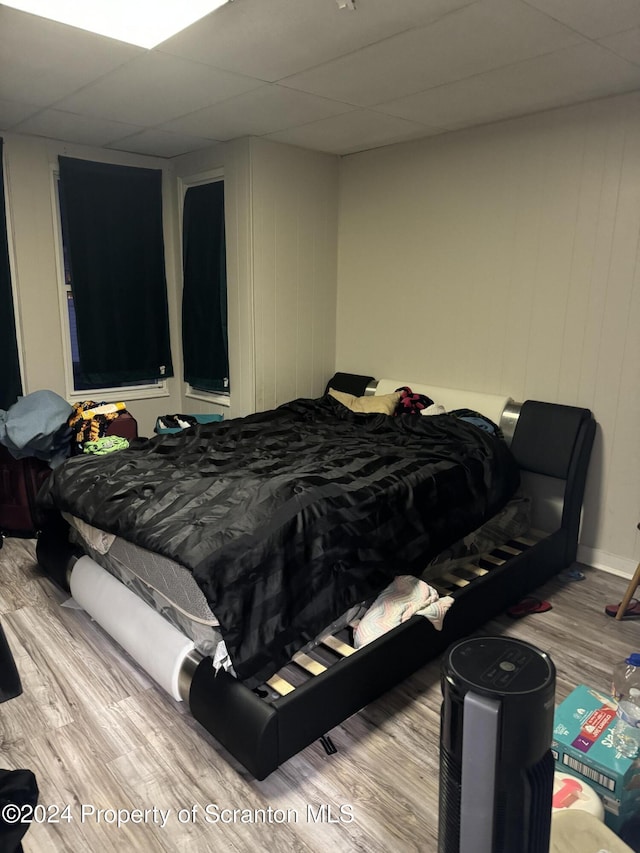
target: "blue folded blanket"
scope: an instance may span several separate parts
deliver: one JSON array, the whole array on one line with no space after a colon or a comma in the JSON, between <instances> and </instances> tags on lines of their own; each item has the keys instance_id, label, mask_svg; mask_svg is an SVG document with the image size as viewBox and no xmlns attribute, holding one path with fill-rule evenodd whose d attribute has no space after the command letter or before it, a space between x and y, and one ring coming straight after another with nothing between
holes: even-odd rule
<instances>
[{"instance_id":1,"label":"blue folded blanket","mask_svg":"<svg viewBox=\"0 0 640 853\"><path fill-rule=\"evenodd\" d=\"M40 390L19 398L17 402L7 410L0 410L0 441L16 459L32 456L47 462L54 468L70 455L70 441L71 433L67 421L72 411L71 405L56 393L48 390Z\"/></svg>"}]
</instances>

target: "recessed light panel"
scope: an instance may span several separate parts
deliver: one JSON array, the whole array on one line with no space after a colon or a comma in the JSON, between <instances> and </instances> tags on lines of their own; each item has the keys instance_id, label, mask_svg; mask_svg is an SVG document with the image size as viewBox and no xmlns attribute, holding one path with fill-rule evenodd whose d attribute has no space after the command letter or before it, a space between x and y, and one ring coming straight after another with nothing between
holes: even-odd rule
<instances>
[{"instance_id":1,"label":"recessed light panel","mask_svg":"<svg viewBox=\"0 0 640 853\"><path fill-rule=\"evenodd\" d=\"M189 26L224 4L228 0L3 0L3 5L146 48L152 48Z\"/></svg>"}]
</instances>

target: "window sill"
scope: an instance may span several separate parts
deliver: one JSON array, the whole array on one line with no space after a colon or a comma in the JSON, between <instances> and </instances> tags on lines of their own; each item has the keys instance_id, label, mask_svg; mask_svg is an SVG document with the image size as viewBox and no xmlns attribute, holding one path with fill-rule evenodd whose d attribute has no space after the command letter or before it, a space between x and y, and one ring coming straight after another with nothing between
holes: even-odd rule
<instances>
[{"instance_id":1,"label":"window sill","mask_svg":"<svg viewBox=\"0 0 640 853\"><path fill-rule=\"evenodd\" d=\"M73 391L68 393L68 399L71 403L92 400L108 402L125 402L166 397L170 395L165 383L154 387L146 386L128 386L120 388L98 389L90 389L82 391Z\"/></svg>"},{"instance_id":2,"label":"window sill","mask_svg":"<svg viewBox=\"0 0 640 853\"><path fill-rule=\"evenodd\" d=\"M193 399L229 408L231 404L230 394L198 391L190 388L185 393L185 398Z\"/></svg>"}]
</instances>

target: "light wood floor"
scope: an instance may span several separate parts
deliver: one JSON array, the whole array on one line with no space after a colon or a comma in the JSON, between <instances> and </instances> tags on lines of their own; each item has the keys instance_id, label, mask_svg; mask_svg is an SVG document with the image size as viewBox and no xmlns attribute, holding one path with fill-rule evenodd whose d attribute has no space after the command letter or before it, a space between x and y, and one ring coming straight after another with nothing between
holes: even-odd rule
<instances>
[{"instance_id":1,"label":"light wood floor","mask_svg":"<svg viewBox=\"0 0 640 853\"><path fill-rule=\"evenodd\" d=\"M286 851L383 851L431 853L437 849L439 706L439 662L427 665L407 681L330 733L339 753L327 757L319 743L310 746L261 783L250 778L190 716L184 704L173 701L132 663L83 612L61 605L66 597L39 572L32 542L9 538L0 552L0 617L15 655L24 687L23 695L0 706L0 767L28 767L36 773L42 803L54 818L54 808L69 805L68 822L33 824L24 840L25 853L129 851ZM550 653L557 669L557 702L581 682L606 691L613 664L640 645L640 622L616 622L603 613L605 603L620 601L626 585L624 580L587 568L584 582L551 582L538 592L553 603L553 610L514 621L505 615L487 625L484 633L514 635ZM119 808L144 822L119 826L112 823ZM225 809L243 809L231 823L212 822ZM159 813L152 809L169 811L164 827ZM323 804L325 821L314 820Z\"/></svg>"}]
</instances>

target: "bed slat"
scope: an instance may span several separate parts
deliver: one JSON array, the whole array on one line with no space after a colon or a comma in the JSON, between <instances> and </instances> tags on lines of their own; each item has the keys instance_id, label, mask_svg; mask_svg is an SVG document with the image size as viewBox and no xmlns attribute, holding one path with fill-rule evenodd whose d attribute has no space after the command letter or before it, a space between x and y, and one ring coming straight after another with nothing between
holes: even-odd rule
<instances>
[{"instance_id":1,"label":"bed slat","mask_svg":"<svg viewBox=\"0 0 640 853\"><path fill-rule=\"evenodd\" d=\"M512 545L506 544L500 546L498 550L504 553L510 554L516 556L522 553L523 549L519 549L515 548Z\"/></svg>"},{"instance_id":2,"label":"bed slat","mask_svg":"<svg viewBox=\"0 0 640 853\"><path fill-rule=\"evenodd\" d=\"M298 653L291 658L295 663L306 671L313 675L318 675L326 671L327 667L307 655L303 653Z\"/></svg>"},{"instance_id":3,"label":"bed slat","mask_svg":"<svg viewBox=\"0 0 640 853\"><path fill-rule=\"evenodd\" d=\"M294 686L277 674L269 679L266 684L278 693L279 695L284 696L294 691Z\"/></svg>"},{"instance_id":4,"label":"bed slat","mask_svg":"<svg viewBox=\"0 0 640 853\"><path fill-rule=\"evenodd\" d=\"M502 566L506 561L498 557L496 557L492 554L487 554L481 558L483 561L488 562L496 566Z\"/></svg>"},{"instance_id":5,"label":"bed slat","mask_svg":"<svg viewBox=\"0 0 640 853\"><path fill-rule=\"evenodd\" d=\"M456 576L455 574L446 572L448 573L443 573L439 578L444 581L459 587L463 587L468 585L469 581Z\"/></svg>"},{"instance_id":6,"label":"bed slat","mask_svg":"<svg viewBox=\"0 0 640 853\"><path fill-rule=\"evenodd\" d=\"M343 657L347 657L356 652L356 649L347 643L332 635L330 635L322 639L322 644Z\"/></svg>"},{"instance_id":7,"label":"bed slat","mask_svg":"<svg viewBox=\"0 0 640 853\"><path fill-rule=\"evenodd\" d=\"M488 573L488 570L477 565L473 563L468 563L463 566L464 569L478 576L484 575Z\"/></svg>"}]
</instances>

